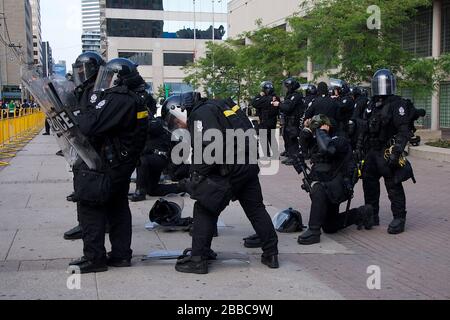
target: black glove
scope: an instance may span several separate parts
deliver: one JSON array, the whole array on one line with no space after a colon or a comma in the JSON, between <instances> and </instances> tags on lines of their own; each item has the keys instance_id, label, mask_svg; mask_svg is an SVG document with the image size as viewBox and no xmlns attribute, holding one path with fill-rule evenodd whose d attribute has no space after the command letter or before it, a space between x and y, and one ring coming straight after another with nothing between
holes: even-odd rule
<instances>
[{"instance_id":1,"label":"black glove","mask_svg":"<svg viewBox=\"0 0 450 320\"><path fill-rule=\"evenodd\" d=\"M387 162L387 164L391 169L395 169L399 167L399 161L400 155L393 153L388 157Z\"/></svg>"}]
</instances>

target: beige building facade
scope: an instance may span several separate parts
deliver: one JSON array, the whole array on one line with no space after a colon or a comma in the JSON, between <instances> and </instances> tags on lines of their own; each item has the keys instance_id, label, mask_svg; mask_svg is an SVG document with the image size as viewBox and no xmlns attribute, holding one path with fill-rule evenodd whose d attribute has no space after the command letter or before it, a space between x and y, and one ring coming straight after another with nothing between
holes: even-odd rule
<instances>
[{"instance_id":1,"label":"beige building facade","mask_svg":"<svg viewBox=\"0 0 450 320\"><path fill-rule=\"evenodd\" d=\"M162 87L166 87L169 92L174 93L190 89L183 81L186 75L182 68L188 63L206 54L206 41L213 41L213 24L214 26L214 41L221 41L227 37L227 7L225 1L198 0L192 1L172 1L160 0L146 5L138 1L107 1L101 1L102 50L108 60L118 57L128 58L139 64L139 71L155 93Z\"/></svg>"}]
</instances>

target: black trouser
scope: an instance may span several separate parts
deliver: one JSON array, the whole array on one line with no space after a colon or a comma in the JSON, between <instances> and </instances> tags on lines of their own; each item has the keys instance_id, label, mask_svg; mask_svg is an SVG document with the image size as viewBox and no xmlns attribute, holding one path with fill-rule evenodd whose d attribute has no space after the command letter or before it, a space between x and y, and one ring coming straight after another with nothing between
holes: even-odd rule
<instances>
[{"instance_id":1,"label":"black trouser","mask_svg":"<svg viewBox=\"0 0 450 320\"><path fill-rule=\"evenodd\" d=\"M289 157L293 157L297 155L299 152L299 128L298 128L294 126L288 126L284 128L283 137L285 145L285 149L289 156Z\"/></svg>"},{"instance_id":2,"label":"black trouser","mask_svg":"<svg viewBox=\"0 0 450 320\"><path fill-rule=\"evenodd\" d=\"M272 222L263 202L263 197L258 175L253 172L246 177L242 176L232 182L233 193L237 198L241 205L245 213L263 244L263 248L264 255L269 256L278 254L278 238ZM212 240L220 213L214 213L209 211L196 202L194 206L194 224L192 244L192 256L207 256L210 249Z\"/></svg>"},{"instance_id":3,"label":"black trouser","mask_svg":"<svg viewBox=\"0 0 450 320\"><path fill-rule=\"evenodd\" d=\"M354 224L357 223L357 209L351 209L349 212L339 213L339 205L331 202L323 186L319 183L315 183L312 189L310 196L312 202L311 207L309 223L309 228L312 230L319 230L322 228L325 233L335 233L342 229Z\"/></svg>"},{"instance_id":4,"label":"black trouser","mask_svg":"<svg viewBox=\"0 0 450 320\"><path fill-rule=\"evenodd\" d=\"M367 154L363 170L363 186L365 202L366 204L370 204L374 209L375 220L378 220L379 211L380 189L380 178L383 177L390 202L391 202L391 208L394 218L406 218L406 199L404 189L402 183L395 183L393 170L389 168L385 159L384 158L384 150L371 150Z\"/></svg>"},{"instance_id":5,"label":"black trouser","mask_svg":"<svg viewBox=\"0 0 450 320\"><path fill-rule=\"evenodd\" d=\"M260 130L265 130L266 134L266 144L263 148L263 152L264 156L269 157L275 154L275 150L278 146L273 143L277 141L272 141L272 136L276 137L275 136L276 132L276 124L274 125L268 126L264 125L260 126L258 130L260 134Z\"/></svg>"},{"instance_id":6,"label":"black trouser","mask_svg":"<svg viewBox=\"0 0 450 320\"><path fill-rule=\"evenodd\" d=\"M160 180L163 170L167 167L169 163L168 159L163 156L158 155L154 154L147 154L140 157L141 163L137 170L136 190L140 191L151 196L164 196L173 193L178 193L179 189L178 184L172 184L168 185L160 184Z\"/></svg>"},{"instance_id":7,"label":"black trouser","mask_svg":"<svg viewBox=\"0 0 450 320\"><path fill-rule=\"evenodd\" d=\"M49 120L50 119L46 118L45 123L45 132L46 134L50 134L50 125Z\"/></svg>"},{"instance_id":8,"label":"black trouser","mask_svg":"<svg viewBox=\"0 0 450 320\"><path fill-rule=\"evenodd\" d=\"M105 228L106 222L109 222L110 230L109 236L112 248L111 252L113 258L122 259L131 259L132 255L131 245L132 229L132 219L128 201L128 195L131 175L134 170L135 164L125 164L113 169L111 173L112 180L110 201L104 205L93 205L80 201L78 207L78 213L82 229L83 247L84 255L87 259L98 262L103 262L106 258L106 250L104 245L105 237Z\"/></svg>"}]
</instances>

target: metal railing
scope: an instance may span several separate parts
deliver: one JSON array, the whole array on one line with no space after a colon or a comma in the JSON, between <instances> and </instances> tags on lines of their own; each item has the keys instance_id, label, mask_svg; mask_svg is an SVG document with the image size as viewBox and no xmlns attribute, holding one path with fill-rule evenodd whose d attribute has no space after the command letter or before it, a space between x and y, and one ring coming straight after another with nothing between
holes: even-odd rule
<instances>
[{"instance_id":1,"label":"metal railing","mask_svg":"<svg viewBox=\"0 0 450 320\"><path fill-rule=\"evenodd\" d=\"M45 120L45 114L40 109L32 108L15 108L14 110L4 109L0 109L0 166L5 166L10 164L4 160L12 158L40 132L44 126Z\"/></svg>"}]
</instances>

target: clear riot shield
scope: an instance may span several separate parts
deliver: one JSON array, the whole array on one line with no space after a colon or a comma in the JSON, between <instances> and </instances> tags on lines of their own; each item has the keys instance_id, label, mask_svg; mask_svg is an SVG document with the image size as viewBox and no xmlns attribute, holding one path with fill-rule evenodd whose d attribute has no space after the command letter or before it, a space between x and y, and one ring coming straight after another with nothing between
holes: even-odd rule
<instances>
[{"instance_id":1,"label":"clear riot shield","mask_svg":"<svg viewBox=\"0 0 450 320\"><path fill-rule=\"evenodd\" d=\"M79 156L91 170L99 169L101 165L101 159L98 154L86 138L80 131L76 124L76 120L73 112L77 107L77 101L74 92L74 84L66 79L61 77L43 78L36 70L32 69L22 68L22 81L24 85L34 97L46 115L49 121L58 143L66 159L70 165L74 164Z\"/></svg>"}]
</instances>

